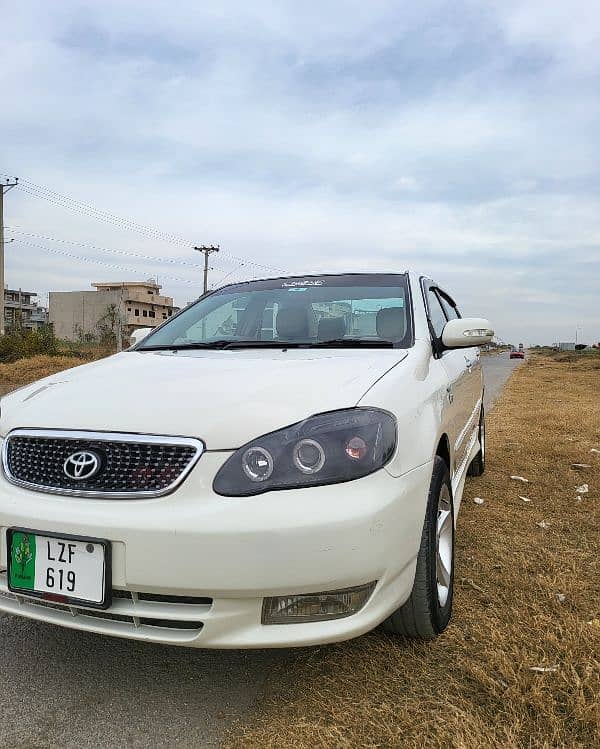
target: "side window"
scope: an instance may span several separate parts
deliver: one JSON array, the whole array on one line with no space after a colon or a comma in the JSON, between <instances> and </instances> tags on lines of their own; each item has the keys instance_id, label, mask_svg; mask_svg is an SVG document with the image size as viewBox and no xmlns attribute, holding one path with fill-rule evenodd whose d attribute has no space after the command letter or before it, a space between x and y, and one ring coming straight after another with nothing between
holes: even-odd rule
<instances>
[{"instance_id":1,"label":"side window","mask_svg":"<svg viewBox=\"0 0 600 749\"><path fill-rule=\"evenodd\" d=\"M435 335L439 338L441 337L443 329L447 321L445 314L435 290L430 288L427 292L427 298L429 310L429 316Z\"/></svg>"},{"instance_id":2,"label":"side window","mask_svg":"<svg viewBox=\"0 0 600 749\"><path fill-rule=\"evenodd\" d=\"M438 292L439 298L444 311L448 320L456 319L460 318L460 314L455 304L446 294Z\"/></svg>"}]
</instances>

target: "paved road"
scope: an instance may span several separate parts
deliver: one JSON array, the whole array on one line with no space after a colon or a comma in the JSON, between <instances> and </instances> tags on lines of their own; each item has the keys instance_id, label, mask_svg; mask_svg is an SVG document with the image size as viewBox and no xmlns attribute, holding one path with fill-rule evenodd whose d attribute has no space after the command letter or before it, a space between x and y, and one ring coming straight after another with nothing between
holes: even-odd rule
<instances>
[{"instance_id":1,"label":"paved road","mask_svg":"<svg viewBox=\"0 0 600 749\"><path fill-rule=\"evenodd\" d=\"M248 711L260 696L266 677L274 667L293 660L291 651L199 651L164 647L101 637L0 614L0 745L16 749L138 747L146 749L178 747L210 747L216 745L225 728L236 718ZM483 358L486 381L486 400L488 404L497 396L515 364L505 355Z\"/></svg>"},{"instance_id":2,"label":"paved road","mask_svg":"<svg viewBox=\"0 0 600 749\"><path fill-rule=\"evenodd\" d=\"M510 360L508 352L495 355L482 357L485 385L485 394L484 399L485 409L489 411L500 394L504 385L512 372L516 367L522 364L523 360L517 359Z\"/></svg>"}]
</instances>

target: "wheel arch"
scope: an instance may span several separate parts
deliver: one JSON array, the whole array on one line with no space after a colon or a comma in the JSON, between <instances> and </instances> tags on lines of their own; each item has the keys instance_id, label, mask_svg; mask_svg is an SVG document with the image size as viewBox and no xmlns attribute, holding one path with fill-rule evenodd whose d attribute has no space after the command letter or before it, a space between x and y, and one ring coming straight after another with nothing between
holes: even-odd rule
<instances>
[{"instance_id":1,"label":"wheel arch","mask_svg":"<svg viewBox=\"0 0 600 749\"><path fill-rule=\"evenodd\" d=\"M450 447L450 442L447 434L443 433L440 437L433 457L437 456L441 457L446 463L449 472L452 477L452 463Z\"/></svg>"}]
</instances>

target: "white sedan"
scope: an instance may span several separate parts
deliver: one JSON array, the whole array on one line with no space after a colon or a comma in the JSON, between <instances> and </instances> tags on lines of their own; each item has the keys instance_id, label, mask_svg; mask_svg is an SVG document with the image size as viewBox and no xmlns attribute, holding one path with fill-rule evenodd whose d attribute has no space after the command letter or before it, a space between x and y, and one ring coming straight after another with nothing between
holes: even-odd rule
<instances>
[{"instance_id":1,"label":"white sedan","mask_svg":"<svg viewBox=\"0 0 600 749\"><path fill-rule=\"evenodd\" d=\"M480 475L485 464L483 385L478 346L492 339L488 320L461 317L454 300L431 280L412 273L329 275L270 279L230 285L208 294L154 331L137 331L137 343L124 353L48 377L1 399L2 473L0 477L0 610L76 629L147 641L210 648L285 647L337 641L355 637L383 623L392 633L432 639L447 627L452 607L455 522L467 474Z\"/></svg>"}]
</instances>

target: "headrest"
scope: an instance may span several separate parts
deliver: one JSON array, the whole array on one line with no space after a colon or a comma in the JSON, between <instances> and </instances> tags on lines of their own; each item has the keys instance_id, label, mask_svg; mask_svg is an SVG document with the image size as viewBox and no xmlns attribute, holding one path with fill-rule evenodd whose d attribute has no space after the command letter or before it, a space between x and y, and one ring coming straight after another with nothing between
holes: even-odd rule
<instances>
[{"instance_id":1,"label":"headrest","mask_svg":"<svg viewBox=\"0 0 600 749\"><path fill-rule=\"evenodd\" d=\"M309 329L307 311L304 306L295 306L281 307L278 311L276 319L276 329L279 340L290 341L298 339L307 339L309 334Z\"/></svg>"},{"instance_id":2,"label":"headrest","mask_svg":"<svg viewBox=\"0 0 600 749\"><path fill-rule=\"evenodd\" d=\"M332 317L328 318L321 318L318 323L317 335L319 340L327 340L343 338L346 333L346 323L344 317Z\"/></svg>"},{"instance_id":3,"label":"headrest","mask_svg":"<svg viewBox=\"0 0 600 749\"><path fill-rule=\"evenodd\" d=\"M400 341L404 336L406 331L405 312L403 308L399 307L385 308L379 310L376 317L376 331L378 336L383 339L393 341Z\"/></svg>"}]
</instances>

